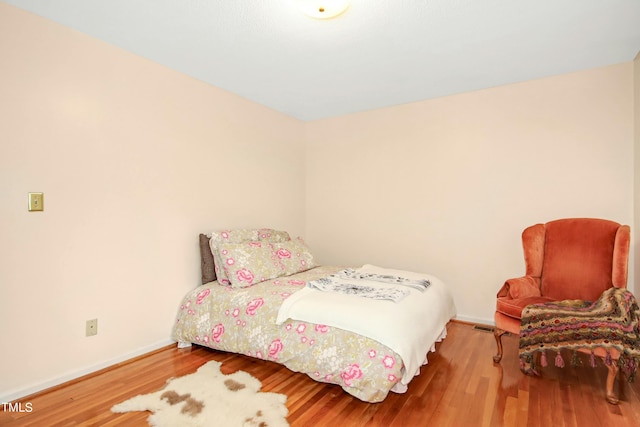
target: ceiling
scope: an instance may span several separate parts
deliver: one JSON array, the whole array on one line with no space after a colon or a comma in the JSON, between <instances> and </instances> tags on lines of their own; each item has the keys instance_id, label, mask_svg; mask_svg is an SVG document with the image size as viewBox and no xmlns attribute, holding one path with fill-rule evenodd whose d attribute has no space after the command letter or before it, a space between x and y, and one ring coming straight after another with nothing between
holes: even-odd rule
<instances>
[{"instance_id":1,"label":"ceiling","mask_svg":"<svg viewBox=\"0 0 640 427\"><path fill-rule=\"evenodd\" d=\"M299 119L309 121L608 65L633 60L640 50L640 0L353 0L345 13L331 20L316 20L303 15L297 7L297 0L1 0L141 56Z\"/></svg>"}]
</instances>

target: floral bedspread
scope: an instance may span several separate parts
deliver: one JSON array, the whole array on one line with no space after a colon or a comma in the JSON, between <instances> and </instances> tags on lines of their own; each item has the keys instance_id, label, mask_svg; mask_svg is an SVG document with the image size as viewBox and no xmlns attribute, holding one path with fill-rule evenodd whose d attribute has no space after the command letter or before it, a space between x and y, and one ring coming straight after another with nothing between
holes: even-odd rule
<instances>
[{"instance_id":1,"label":"floral bedspread","mask_svg":"<svg viewBox=\"0 0 640 427\"><path fill-rule=\"evenodd\" d=\"M313 380L340 385L346 392L364 401L371 402L381 402L402 377L402 360L396 353L374 340L341 329L298 321L287 321L279 326L275 323L281 303L291 294L304 287L307 281L314 280L339 271L340 267L321 266L298 274L267 281L250 287L236 289L213 282L200 286L187 294L180 305L173 331L173 339L179 342L196 344L219 350L242 354L282 364L293 371L307 373Z\"/></svg>"}]
</instances>

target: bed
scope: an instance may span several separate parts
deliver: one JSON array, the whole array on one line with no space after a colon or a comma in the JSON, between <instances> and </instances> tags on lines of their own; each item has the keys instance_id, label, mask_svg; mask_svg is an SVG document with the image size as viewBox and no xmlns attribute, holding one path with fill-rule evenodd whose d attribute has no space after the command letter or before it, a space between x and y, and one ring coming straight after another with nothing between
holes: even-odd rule
<instances>
[{"instance_id":1,"label":"bed","mask_svg":"<svg viewBox=\"0 0 640 427\"><path fill-rule=\"evenodd\" d=\"M455 306L450 292L441 280L434 276L368 266L353 271L368 271L401 274L411 280L428 280L427 290L384 284L381 288L402 293L401 302L369 298L356 295L314 289L310 286L344 273L346 267L317 265L312 254L300 239L291 240L287 232L268 229L245 229L200 234L200 246L202 258L202 284L185 295L180 304L171 336L181 348L194 344L280 363L293 371L305 373L314 380L339 385L348 393L366 402L381 402L390 391L402 393L427 360L427 353L435 350L435 344L446 337L446 323L455 316Z\"/></svg>"}]
</instances>

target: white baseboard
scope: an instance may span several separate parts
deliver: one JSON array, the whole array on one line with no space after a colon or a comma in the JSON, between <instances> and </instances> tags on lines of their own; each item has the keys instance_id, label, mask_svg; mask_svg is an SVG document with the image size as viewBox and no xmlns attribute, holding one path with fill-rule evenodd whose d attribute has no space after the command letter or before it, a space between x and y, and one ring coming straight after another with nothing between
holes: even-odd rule
<instances>
[{"instance_id":1,"label":"white baseboard","mask_svg":"<svg viewBox=\"0 0 640 427\"><path fill-rule=\"evenodd\" d=\"M478 318L466 316L457 315L454 319L463 322L477 324L495 326L495 322L493 318L489 319Z\"/></svg>"},{"instance_id":2,"label":"white baseboard","mask_svg":"<svg viewBox=\"0 0 640 427\"><path fill-rule=\"evenodd\" d=\"M66 374L22 389L10 391L7 395L0 396L0 403L8 403L17 400L21 398L47 389L78 378L111 366L128 360L162 348L175 342L171 340L164 340L154 344L140 348L135 351L119 356L85 368L75 371Z\"/></svg>"}]
</instances>

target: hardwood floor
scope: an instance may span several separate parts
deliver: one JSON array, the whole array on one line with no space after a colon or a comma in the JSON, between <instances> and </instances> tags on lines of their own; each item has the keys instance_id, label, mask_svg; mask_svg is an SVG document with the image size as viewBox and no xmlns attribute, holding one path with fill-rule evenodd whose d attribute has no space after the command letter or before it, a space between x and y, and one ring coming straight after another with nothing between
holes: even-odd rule
<instances>
[{"instance_id":1,"label":"hardwood floor","mask_svg":"<svg viewBox=\"0 0 640 427\"><path fill-rule=\"evenodd\" d=\"M615 388L621 400L618 406L607 404L604 393L607 370L601 363L596 369L590 368L585 357L583 367L544 368L541 377L529 377L520 373L517 355L517 336L503 337L505 355L501 364L495 365L491 359L496 350L493 334L473 329L471 325L452 321L448 327L449 335L429 357L429 363L413 381L405 394L390 393L385 401L373 405L353 398L338 387L315 382L305 375L292 372L277 364L196 347L180 350L172 346L90 376L20 400L23 410L30 404L32 412L9 412L0 407L0 426L146 426L147 413L112 414L109 407L132 396L160 389L168 378L193 372L206 361L215 359L223 363L222 370L225 375L242 369L258 378L263 384L263 389L288 395L289 423L293 426L439 426L613 426L620 427L640 425L640 381L629 383L620 376Z\"/></svg>"}]
</instances>

